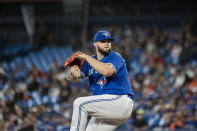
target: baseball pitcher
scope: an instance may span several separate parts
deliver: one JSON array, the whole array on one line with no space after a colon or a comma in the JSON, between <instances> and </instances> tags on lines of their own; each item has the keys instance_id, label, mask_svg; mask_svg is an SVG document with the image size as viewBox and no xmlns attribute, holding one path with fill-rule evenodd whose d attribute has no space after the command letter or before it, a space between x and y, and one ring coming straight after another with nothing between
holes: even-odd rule
<instances>
[{"instance_id":1,"label":"baseball pitcher","mask_svg":"<svg viewBox=\"0 0 197 131\"><path fill-rule=\"evenodd\" d=\"M98 31L94 36L93 44L96 50L96 56L90 56L84 53L80 52L75 53L72 58L67 59L65 63L65 67L70 66L70 67L67 73L67 80L74 82L84 77L88 77L91 89L93 96L80 97L75 100L73 106L73 111L71 127L71 131L113 131L126 120L130 117L133 107L133 92L128 76L128 72L126 66L125 61L120 54L116 52L111 50L111 43L113 39L110 34L106 31ZM88 116L92 116L88 124L87 121Z\"/></svg>"}]
</instances>

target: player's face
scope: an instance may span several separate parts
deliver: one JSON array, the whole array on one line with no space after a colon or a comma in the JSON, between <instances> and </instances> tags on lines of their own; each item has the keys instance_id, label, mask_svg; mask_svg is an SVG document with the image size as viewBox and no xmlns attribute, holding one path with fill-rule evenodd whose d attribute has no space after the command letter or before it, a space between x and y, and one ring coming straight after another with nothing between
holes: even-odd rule
<instances>
[{"instance_id":1,"label":"player's face","mask_svg":"<svg viewBox=\"0 0 197 131\"><path fill-rule=\"evenodd\" d=\"M111 49L111 40L104 40L97 42L97 46L96 44L97 49L102 55L106 56L110 53Z\"/></svg>"}]
</instances>

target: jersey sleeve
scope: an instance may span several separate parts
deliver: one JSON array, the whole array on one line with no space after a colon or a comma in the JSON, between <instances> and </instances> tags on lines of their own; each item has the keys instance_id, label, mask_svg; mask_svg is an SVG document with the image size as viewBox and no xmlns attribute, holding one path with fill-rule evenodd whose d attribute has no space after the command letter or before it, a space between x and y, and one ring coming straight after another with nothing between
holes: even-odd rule
<instances>
[{"instance_id":1,"label":"jersey sleeve","mask_svg":"<svg viewBox=\"0 0 197 131\"><path fill-rule=\"evenodd\" d=\"M112 64L113 68L114 66L115 73L113 74L116 74L125 63L125 61L120 54L116 53L114 53L110 58L108 62L106 63L111 64Z\"/></svg>"},{"instance_id":2,"label":"jersey sleeve","mask_svg":"<svg viewBox=\"0 0 197 131\"><path fill-rule=\"evenodd\" d=\"M87 77L88 75L88 63L86 62L84 62L82 66L81 73L83 77Z\"/></svg>"}]
</instances>

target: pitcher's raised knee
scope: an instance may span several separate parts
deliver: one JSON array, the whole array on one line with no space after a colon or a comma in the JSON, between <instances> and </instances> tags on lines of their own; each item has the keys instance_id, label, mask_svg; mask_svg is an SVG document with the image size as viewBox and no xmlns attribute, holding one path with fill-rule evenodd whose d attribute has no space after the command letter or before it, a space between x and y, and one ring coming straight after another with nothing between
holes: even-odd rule
<instances>
[{"instance_id":1,"label":"pitcher's raised knee","mask_svg":"<svg viewBox=\"0 0 197 131\"><path fill-rule=\"evenodd\" d=\"M75 107L79 107L82 102L80 99L80 96L78 99L77 97L74 101L73 106Z\"/></svg>"}]
</instances>

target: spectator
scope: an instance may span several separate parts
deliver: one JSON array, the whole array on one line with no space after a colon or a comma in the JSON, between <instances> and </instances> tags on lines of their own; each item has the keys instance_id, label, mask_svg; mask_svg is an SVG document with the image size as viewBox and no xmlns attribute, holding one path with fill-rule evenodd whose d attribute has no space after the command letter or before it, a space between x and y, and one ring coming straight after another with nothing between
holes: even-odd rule
<instances>
[{"instance_id":1,"label":"spectator","mask_svg":"<svg viewBox=\"0 0 197 131\"><path fill-rule=\"evenodd\" d=\"M133 124L135 131L144 131L148 129L148 124L144 117L144 113L145 113L143 109L138 109L136 112L136 116L134 118Z\"/></svg>"}]
</instances>

